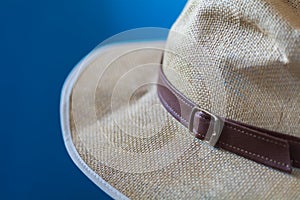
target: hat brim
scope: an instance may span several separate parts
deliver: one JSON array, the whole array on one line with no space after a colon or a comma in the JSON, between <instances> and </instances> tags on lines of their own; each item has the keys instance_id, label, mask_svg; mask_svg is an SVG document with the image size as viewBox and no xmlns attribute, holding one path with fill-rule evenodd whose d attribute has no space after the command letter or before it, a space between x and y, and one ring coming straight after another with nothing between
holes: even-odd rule
<instances>
[{"instance_id":1,"label":"hat brim","mask_svg":"<svg viewBox=\"0 0 300 200\"><path fill-rule=\"evenodd\" d=\"M152 41L113 45L98 48L88 55L70 74L64 85L61 100L61 120L64 139L68 152L75 163L95 184L112 197L116 199L174 198L253 198L294 198L300 196L300 170L295 169L292 175L285 174L228 152L211 147L189 136L189 131L173 118L160 103L155 89L157 69L160 65L165 43L164 41Z\"/></svg>"}]
</instances>

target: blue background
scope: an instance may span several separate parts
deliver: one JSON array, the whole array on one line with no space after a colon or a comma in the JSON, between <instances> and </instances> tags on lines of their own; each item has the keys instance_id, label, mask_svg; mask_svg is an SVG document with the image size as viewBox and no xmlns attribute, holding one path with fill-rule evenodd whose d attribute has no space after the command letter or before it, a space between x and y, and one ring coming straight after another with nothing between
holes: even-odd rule
<instances>
[{"instance_id":1,"label":"blue background","mask_svg":"<svg viewBox=\"0 0 300 200\"><path fill-rule=\"evenodd\" d=\"M83 175L73 163L67 153L63 143L59 119L59 104L61 87L66 77L75 64L98 44L110 36L129 29L149 26L170 28L182 10L187 0L104 0L52 0L44 1L8 0L0 2L0 41L1 75L0 79L1 99L0 139L1 157L1 187L0 199L95 199L110 198Z\"/></svg>"}]
</instances>

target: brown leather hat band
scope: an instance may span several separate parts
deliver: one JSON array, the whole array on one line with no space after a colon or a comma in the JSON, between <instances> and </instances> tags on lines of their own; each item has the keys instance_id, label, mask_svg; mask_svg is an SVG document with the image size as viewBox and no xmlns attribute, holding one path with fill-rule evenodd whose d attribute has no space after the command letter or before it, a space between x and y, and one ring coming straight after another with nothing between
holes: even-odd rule
<instances>
[{"instance_id":1,"label":"brown leather hat band","mask_svg":"<svg viewBox=\"0 0 300 200\"><path fill-rule=\"evenodd\" d=\"M164 74L162 68L160 68L158 85L157 90L161 102L168 112L182 124L186 127L190 129L195 137L201 140L205 140L210 144L265 165L286 172L291 173L293 167L300 167L300 138L255 127L228 119L223 119L197 107L197 105L188 99L181 93L177 89L173 87Z\"/></svg>"}]
</instances>

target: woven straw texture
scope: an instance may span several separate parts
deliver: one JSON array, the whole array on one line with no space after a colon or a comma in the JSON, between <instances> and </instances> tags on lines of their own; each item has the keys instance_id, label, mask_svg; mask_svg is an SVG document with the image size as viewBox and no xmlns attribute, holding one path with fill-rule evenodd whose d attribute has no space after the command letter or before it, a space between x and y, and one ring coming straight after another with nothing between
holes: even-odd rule
<instances>
[{"instance_id":1,"label":"woven straw texture","mask_svg":"<svg viewBox=\"0 0 300 200\"><path fill-rule=\"evenodd\" d=\"M170 35L167 49L176 53L166 53L164 61L165 73L172 84L201 107L211 111L222 116L272 130L296 135L300 135L300 37L300 1L260 0L218 1L201 0L190 0L185 9L173 27Z\"/></svg>"},{"instance_id":2,"label":"woven straw texture","mask_svg":"<svg viewBox=\"0 0 300 200\"><path fill-rule=\"evenodd\" d=\"M193 139L186 128L176 121L161 105L157 96L155 87L160 60L164 48L166 48L163 68L172 84L187 96L202 107L213 111L223 116L265 128L300 136L299 101L300 88L299 79L300 48L299 41L299 1L253 1L210 1L190 0L173 28L166 45L162 43L137 43L114 46L94 53L85 64L85 69L80 75L73 88L71 97L70 122L73 142L78 152L86 164L109 184L130 198L135 199L249 199L300 199L300 169L294 169L291 175L277 171L223 150L214 148Z\"/></svg>"}]
</instances>

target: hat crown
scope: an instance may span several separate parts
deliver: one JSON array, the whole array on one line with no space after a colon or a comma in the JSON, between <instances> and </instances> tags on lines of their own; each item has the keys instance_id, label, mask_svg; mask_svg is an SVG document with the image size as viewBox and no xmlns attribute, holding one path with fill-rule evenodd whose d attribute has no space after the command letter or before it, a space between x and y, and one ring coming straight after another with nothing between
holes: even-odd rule
<instances>
[{"instance_id":1,"label":"hat crown","mask_svg":"<svg viewBox=\"0 0 300 200\"><path fill-rule=\"evenodd\" d=\"M190 0L182 13L171 29L167 44L167 51L164 56L163 69L170 82L181 92L201 107L224 117L261 127L294 135L300 134L300 19L300 1L296 0L287 1L253 0L226 1Z\"/></svg>"}]
</instances>

